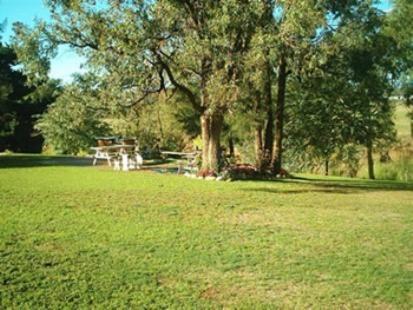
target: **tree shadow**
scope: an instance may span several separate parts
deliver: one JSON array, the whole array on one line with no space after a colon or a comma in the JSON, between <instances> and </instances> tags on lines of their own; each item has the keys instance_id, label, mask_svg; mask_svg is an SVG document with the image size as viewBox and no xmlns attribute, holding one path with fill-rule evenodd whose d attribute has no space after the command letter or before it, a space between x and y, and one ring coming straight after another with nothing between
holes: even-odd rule
<instances>
[{"instance_id":1,"label":"tree shadow","mask_svg":"<svg viewBox=\"0 0 413 310\"><path fill-rule=\"evenodd\" d=\"M52 166L81 167L93 167L93 159L90 157L62 156L48 156L33 154L13 154L11 155L0 155L0 169L11 168L49 167ZM176 173L178 166L169 166L176 161L167 159L154 159L152 160L145 160L142 170L149 170L157 172L170 173ZM108 166L107 160L103 159L99 159L97 162L97 166Z\"/></svg>"},{"instance_id":2,"label":"tree shadow","mask_svg":"<svg viewBox=\"0 0 413 310\"><path fill-rule=\"evenodd\" d=\"M268 180L263 180L259 182L267 182L307 185L311 187L296 191L301 193L310 192L339 193L344 194L367 191L412 191L413 194L413 182L405 182L386 180L374 180L352 179L335 179L326 177L325 179L304 177L292 177L292 178ZM266 188L257 188L256 191L261 191L272 190ZM294 190L285 190L285 192L292 193Z\"/></svg>"},{"instance_id":3,"label":"tree shadow","mask_svg":"<svg viewBox=\"0 0 413 310\"><path fill-rule=\"evenodd\" d=\"M152 167L161 166L166 164L170 164L176 162L176 160L170 159L149 159L144 161L144 166L148 167Z\"/></svg>"},{"instance_id":4,"label":"tree shadow","mask_svg":"<svg viewBox=\"0 0 413 310\"><path fill-rule=\"evenodd\" d=\"M67 156L54 156L32 155L20 155L14 154L12 155L0 155L0 169L9 168L24 168L37 167L60 166L74 166L78 167L85 166L92 166L92 158L81 157Z\"/></svg>"},{"instance_id":5,"label":"tree shadow","mask_svg":"<svg viewBox=\"0 0 413 310\"><path fill-rule=\"evenodd\" d=\"M155 172L155 173L166 174L177 174L178 168L179 167L161 167L157 166L155 167L151 166L145 167L147 166L143 166L141 169L141 170Z\"/></svg>"},{"instance_id":6,"label":"tree shadow","mask_svg":"<svg viewBox=\"0 0 413 310\"><path fill-rule=\"evenodd\" d=\"M285 190L281 190L273 188L267 188L262 187L258 188L248 188L243 190L247 191L262 192L274 194L303 194L314 193L335 194L355 194L353 193L361 192L361 190L350 189L334 188L325 188L327 189L319 188L315 188L317 189L311 188L303 189L295 190L297 189Z\"/></svg>"}]
</instances>

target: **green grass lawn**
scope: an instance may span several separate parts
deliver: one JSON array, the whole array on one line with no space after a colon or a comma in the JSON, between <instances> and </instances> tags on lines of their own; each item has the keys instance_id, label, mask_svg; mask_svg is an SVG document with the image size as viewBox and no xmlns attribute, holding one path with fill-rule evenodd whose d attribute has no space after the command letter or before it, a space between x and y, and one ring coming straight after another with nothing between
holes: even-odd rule
<instances>
[{"instance_id":1,"label":"green grass lawn","mask_svg":"<svg viewBox=\"0 0 413 310\"><path fill-rule=\"evenodd\" d=\"M262 182L258 181L226 182L194 180L180 176L144 171L124 173L113 171L104 167L72 166L73 161L51 157L0 156L0 308L61 308L65 306L76 308L96 307L101 308L264 308L309 308L412 309L413 302L413 184L333 178L313 178Z\"/></svg>"}]
</instances>

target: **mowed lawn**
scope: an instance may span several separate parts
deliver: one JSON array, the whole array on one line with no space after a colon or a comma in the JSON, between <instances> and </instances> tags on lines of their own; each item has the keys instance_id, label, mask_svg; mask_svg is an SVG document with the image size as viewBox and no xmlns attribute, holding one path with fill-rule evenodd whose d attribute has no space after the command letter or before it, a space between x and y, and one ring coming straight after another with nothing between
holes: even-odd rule
<instances>
[{"instance_id":1,"label":"mowed lawn","mask_svg":"<svg viewBox=\"0 0 413 310\"><path fill-rule=\"evenodd\" d=\"M196 180L174 175L145 171L125 173L113 171L105 167L71 166L71 161L42 157L0 156L0 308L68 307L73 308L241 308L308 308L411 309L413 305L413 184L331 178L327 179L309 177L301 180L220 182Z\"/></svg>"}]
</instances>

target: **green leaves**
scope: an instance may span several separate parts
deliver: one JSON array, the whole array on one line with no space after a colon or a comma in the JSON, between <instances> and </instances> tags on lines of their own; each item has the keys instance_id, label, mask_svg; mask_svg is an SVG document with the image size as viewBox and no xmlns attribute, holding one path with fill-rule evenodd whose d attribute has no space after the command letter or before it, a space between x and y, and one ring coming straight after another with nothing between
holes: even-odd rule
<instances>
[{"instance_id":1,"label":"green leaves","mask_svg":"<svg viewBox=\"0 0 413 310\"><path fill-rule=\"evenodd\" d=\"M94 138L97 136L103 136L109 133L109 128L104 122L104 112L99 108L95 98L88 94L73 86L67 86L63 94L49 107L47 111L38 121L36 125L36 129L40 130L45 139L45 145L54 149L57 153L70 154L77 154L79 151L87 149L94 144Z\"/></svg>"},{"instance_id":2,"label":"green leaves","mask_svg":"<svg viewBox=\"0 0 413 310\"><path fill-rule=\"evenodd\" d=\"M44 22L38 21L33 29L31 29L23 24L18 22L13 25L13 29L15 34L12 40L12 45L22 66L22 70L28 78L27 81L29 85L38 85L44 82L48 79L48 73L50 69L50 59L56 56L56 51L57 45L48 36L46 29L46 25Z\"/></svg>"}]
</instances>

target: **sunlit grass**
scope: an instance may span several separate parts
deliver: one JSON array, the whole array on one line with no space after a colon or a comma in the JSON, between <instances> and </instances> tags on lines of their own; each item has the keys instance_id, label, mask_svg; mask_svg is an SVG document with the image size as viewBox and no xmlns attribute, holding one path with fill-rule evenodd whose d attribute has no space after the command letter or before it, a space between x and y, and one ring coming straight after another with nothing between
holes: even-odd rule
<instances>
[{"instance_id":1,"label":"sunlit grass","mask_svg":"<svg viewBox=\"0 0 413 310\"><path fill-rule=\"evenodd\" d=\"M411 138L410 137L410 119L408 115L409 110L404 104L400 103L396 106L396 108L394 118L394 120L397 132L397 136L401 139L403 140Z\"/></svg>"},{"instance_id":2,"label":"sunlit grass","mask_svg":"<svg viewBox=\"0 0 413 310\"><path fill-rule=\"evenodd\" d=\"M83 307L208 308L272 308L276 307L299 308L412 308L413 268L413 183L355 180L341 178L306 178L273 182L223 182L195 180L171 174L162 174L146 171L125 173L113 171L104 167L68 167L51 157L20 157L0 156L0 308L14 307L39 308Z\"/></svg>"}]
</instances>

